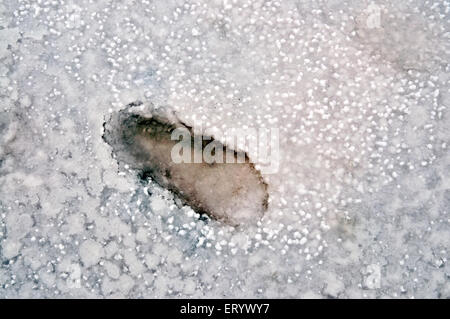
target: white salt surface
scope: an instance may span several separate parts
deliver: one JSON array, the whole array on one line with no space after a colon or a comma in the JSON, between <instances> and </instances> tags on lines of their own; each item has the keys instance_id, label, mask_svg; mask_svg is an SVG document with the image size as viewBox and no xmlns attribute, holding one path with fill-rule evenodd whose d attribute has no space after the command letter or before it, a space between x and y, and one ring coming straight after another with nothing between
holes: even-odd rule
<instances>
[{"instance_id":1,"label":"white salt surface","mask_svg":"<svg viewBox=\"0 0 450 319\"><path fill-rule=\"evenodd\" d=\"M450 200L450 38L450 3L446 1L341 1L337 0L285 1L41 1L4 0L0 4L0 298L73 297L328 297L449 298ZM269 186L270 203L264 218L256 225L237 229L211 220L202 220L188 207L179 208L172 194L151 182L143 184L134 172L111 157L111 147L102 141L103 123L107 115L138 99L162 106L171 105L185 122L202 121L207 128L225 130L232 127L279 128L281 160L279 173L263 176Z\"/></svg>"}]
</instances>

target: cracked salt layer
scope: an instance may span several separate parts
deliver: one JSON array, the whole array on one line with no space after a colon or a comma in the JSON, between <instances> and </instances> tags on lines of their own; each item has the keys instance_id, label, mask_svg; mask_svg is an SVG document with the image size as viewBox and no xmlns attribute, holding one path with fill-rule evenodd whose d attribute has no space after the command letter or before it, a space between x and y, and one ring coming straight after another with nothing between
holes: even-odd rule
<instances>
[{"instance_id":1,"label":"cracked salt layer","mask_svg":"<svg viewBox=\"0 0 450 319\"><path fill-rule=\"evenodd\" d=\"M268 204L267 185L264 181L259 171L257 171L245 152L237 152L210 137L192 135L192 130L173 116L167 110L163 113L154 111L141 112L145 106L140 102L130 104L127 108L114 114L105 123L104 140L113 147L113 152L117 159L140 171L143 178L150 177L160 185L172 191L186 204L190 206L199 214L206 214L213 218L234 226L255 223L262 218ZM178 141L173 138L176 132L186 136L186 140ZM179 160L173 159L180 154L185 158ZM199 162L194 162L196 158L200 158ZM135 107L142 106L139 111ZM198 148L193 147L197 142Z\"/></svg>"}]
</instances>

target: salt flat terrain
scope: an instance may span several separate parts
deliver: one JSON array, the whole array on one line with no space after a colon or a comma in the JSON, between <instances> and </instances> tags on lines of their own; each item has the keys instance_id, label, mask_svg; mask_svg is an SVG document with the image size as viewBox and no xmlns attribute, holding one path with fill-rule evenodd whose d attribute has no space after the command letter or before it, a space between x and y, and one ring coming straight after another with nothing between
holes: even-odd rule
<instances>
[{"instance_id":1,"label":"salt flat terrain","mask_svg":"<svg viewBox=\"0 0 450 319\"><path fill-rule=\"evenodd\" d=\"M2 0L0 4L0 298L66 298L70 297L181 298L449 298L450 202L450 2L446 0L359 1L319 0L283 1L242 0L190 1L155 0L93 1ZM211 218L201 218L190 206L180 205L175 195L151 179L142 179L134 168L114 157L112 147L102 139L106 118L138 100L174 110L183 123L200 124L220 141L221 133L234 128L279 129L279 168L274 172L262 173L269 197L265 215L253 224L236 227Z\"/></svg>"}]
</instances>

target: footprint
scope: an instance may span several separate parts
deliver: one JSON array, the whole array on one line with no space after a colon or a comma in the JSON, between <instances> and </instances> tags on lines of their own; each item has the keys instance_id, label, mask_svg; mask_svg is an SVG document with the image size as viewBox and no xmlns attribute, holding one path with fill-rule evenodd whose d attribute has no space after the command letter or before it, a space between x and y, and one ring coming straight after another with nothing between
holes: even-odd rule
<instances>
[{"instance_id":1,"label":"footprint","mask_svg":"<svg viewBox=\"0 0 450 319\"><path fill-rule=\"evenodd\" d=\"M159 111L151 105L145 105L139 101L130 104L124 109L111 115L104 123L104 139L113 149L113 154L118 161L128 165L139 172L139 176L150 177L161 186L170 190L180 199L182 203L188 205L199 214L205 214L214 219L233 226L255 223L263 217L268 205L268 195L267 186L260 173L250 161L247 153L234 151L211 137L194 137L193 129L182 122L172 113ZM192 162L196 158L200 158L202 162ZM202 158L206 153L212 156ZM193 143L198 143L196 149Z\"/></svg>"}]
</instances>

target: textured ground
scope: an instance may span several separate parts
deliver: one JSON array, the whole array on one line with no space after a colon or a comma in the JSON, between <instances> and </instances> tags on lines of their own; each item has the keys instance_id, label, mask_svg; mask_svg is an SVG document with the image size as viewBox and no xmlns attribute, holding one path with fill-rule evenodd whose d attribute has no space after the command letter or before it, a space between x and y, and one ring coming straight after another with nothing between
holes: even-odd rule
<instances>
[{"instance_id":1,"label":"textured ground","mask_svg":"<svg viewBox=\"0 0 450 319\"><path fill-rule=\"evenodd\" d=\"M0 10L0 297L279 297L450 298L450 112L450 1L425 1L307 0L295 1L145 1L92 1L2 0ZM136 100L150 101L156 105L173 107L184 121L201 121L208 127L280 128L281 165L278 173L265 176L271 201L265 217L255 226L236 228L198 218L189 207L178 208L171 193L152 183L142 183L135 172L111 157L111 147L102 140L103 124L107 115Z\"/></svg>"}]
</instances>

